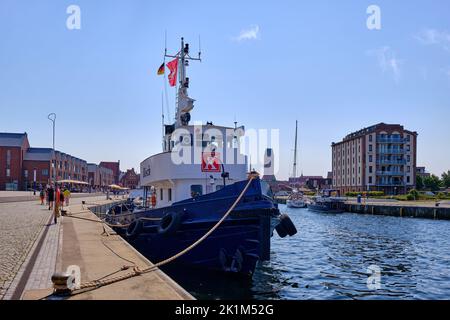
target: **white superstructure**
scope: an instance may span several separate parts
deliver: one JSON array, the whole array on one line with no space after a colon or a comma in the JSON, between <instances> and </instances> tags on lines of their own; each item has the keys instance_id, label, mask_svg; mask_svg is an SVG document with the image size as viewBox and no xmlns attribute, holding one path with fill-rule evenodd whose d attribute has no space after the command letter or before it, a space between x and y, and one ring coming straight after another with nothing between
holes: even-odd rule
<instances>
[{"instance_id":1,"label":"white superstructure","mask_svg":"<svg viewBox=\"0 0 450 320\"><path fill-rule=\"evenodd\" d=\"M156 193L157 204L156 208L168 206L175 202L214 192L227 185L247 179L247 158L241 152L240 138L244 136L244 127L229 127L217 126L210 123L205 125L199 124L190 125L190 113L194 107L194 100L188 96L189 78L186 77L186 68L189 60L201 60L189 57L189 47L182 39L180 51L175 56L165 55L178 60L178 72L179 86L177 100L177 106L175 123L171 125L165 125L165 133L163 139L163 152L149 157L141 163L141 186L148 188L152 186Z\"/></svg>"}]
</instances>

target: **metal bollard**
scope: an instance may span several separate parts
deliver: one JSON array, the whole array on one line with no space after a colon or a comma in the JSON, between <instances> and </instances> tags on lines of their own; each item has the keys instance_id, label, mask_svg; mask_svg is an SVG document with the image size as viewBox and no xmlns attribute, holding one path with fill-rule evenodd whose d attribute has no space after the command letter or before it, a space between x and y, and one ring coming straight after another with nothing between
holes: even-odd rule
<instances>
[{"instance_id":1,"label":"metal bollard","mask_svg":"<svg viewBox=\"0 0 450 320\"><path fill-rule=\"evenodd\" d=\"M55 295L68 295L71 293L71 289L68 286L68 281L71 275L65 272L59 272L61 273L56 273L52 276L51 280L53 284L54 292Z\"/></svg>"}]
</instances>

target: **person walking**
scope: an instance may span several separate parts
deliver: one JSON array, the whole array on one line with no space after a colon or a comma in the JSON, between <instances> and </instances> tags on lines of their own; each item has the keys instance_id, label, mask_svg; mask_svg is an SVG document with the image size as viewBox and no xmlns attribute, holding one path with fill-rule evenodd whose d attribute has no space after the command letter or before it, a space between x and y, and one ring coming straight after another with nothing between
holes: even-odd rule
<instances>
[{"instance_id":1,"label":"person walking","mask_svg":"<svg viewBox=\"0 0 450 320\"><path fill-rule=\"evenodd\" d=\"M65 199L64 192L60 190L59 191L59 196L60 204L60 208L63 209L64 207Z\"/></svg>"},{"instance_id":2,"label":"person walking","mask_svg":"<svg viewBox=\"0 0 450 320\"><path fill-rule=\"evenodd\" d=\"M55 191L52 185L51 185L48 190L47 195L48 193L47 199L48 197L49 209L50 210L52 210L54 205L55 195Z\"/></svg>"},{"instance_id":3,"label":"person walking","mask_svg":"<svg viewBox=\"0 0 450 320\"><path fill-rule=\"evenodd\" d=\"M54 223L57 224L57 218L59 217L59 213L60 207L59 209L60 201L60 189L57 185L56 188L56 190L54 192L55 198L54 215Z\"/></svg>"},{"instance_id":4,"label":"person walking","mask_svg":"<svg viewBox=\"0 0 450 320\"><path fill-rule=\"evenodd\" d=\"M41 188L40 193L41 206L42 205L44 205L45 196L45 192L43 188Z\"/></svg>"},{"instance_id":5,"label":"person walking","mask_svg":"<svg viewBox=\"0 0 450 320\"><path fill-rule=\"evenodd\" d=\"M45 196L46 206L50 205L49 204L48 197L48 193L49 185L46 185L45 188Z\"/></svg>"},{"instance_id":6,"label":"person walking","mask_svg":"<svg viewBox=\"0 0 450 320\"><path fill-rule=\"evenodd\" d=\"M65 188L64 193L63 191L66 206L69 206L69 201L71 194L68 188Z\"/></svg>"}]
</instances>

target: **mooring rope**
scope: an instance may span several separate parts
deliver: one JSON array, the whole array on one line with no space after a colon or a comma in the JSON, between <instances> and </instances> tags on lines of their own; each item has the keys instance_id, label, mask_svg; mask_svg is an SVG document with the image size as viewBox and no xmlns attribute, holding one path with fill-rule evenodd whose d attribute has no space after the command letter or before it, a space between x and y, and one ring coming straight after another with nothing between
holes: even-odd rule
<instances>
[{"instance_id":1,"label":"mooring rope","mask_svg":"<svg viewBox=\"0 0 450 320\"><path fill-rule=\"evenodd\" d=\"M133 266L133 271L123 275L108 279L103 278L91 281L86 282L81 284L79 290L82 290L92 288L99 288L105 286L128 279L153 271L158 268L167 264L184 255L192 250L200 244L214 232L222 224L235 208L241 200L247 191L250 186L252 181L256 178L257 174L250 174L248 183L233 204L219 221L203 236L191 245L185 249L173 256L160 262L159 262L152 266L142 270L137 266Z\"/></svg>"}]
</instances>

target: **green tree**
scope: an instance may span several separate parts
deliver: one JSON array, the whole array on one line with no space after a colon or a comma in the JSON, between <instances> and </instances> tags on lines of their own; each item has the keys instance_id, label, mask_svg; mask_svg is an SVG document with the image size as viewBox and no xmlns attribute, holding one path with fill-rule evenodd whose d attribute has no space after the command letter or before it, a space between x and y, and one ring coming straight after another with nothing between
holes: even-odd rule
<instances>
[{"instance_id":1,"label":"green tree","mask_svg":"<svg viewBox=\"0 0 450 320\"><path fill-rule=\"evenodd\" d=\"M450 188L450 170L447 170L449 171L443 173L442 176L442 183L445 188Z\"/></svg>"},{"instance_id":2,"label":"green tree","mask_svg":"<svg viewBox=\"0 0 450 320\"><path fill-rule=\"evenodd\" d=\"M424 184L423 180L424 180L422 176L418 175L416 177L416 186L417 190L423 190L424 188Z\"/></svg>"},{"instance_id":3,"label":"green tree","mask_svg":"<svg viewBox=\"0 0 450 320\"><path fill-rule=\"evenodd\" d=\"M423 182L426 189L428 189L432 191L438 191L441 185L441 182L439 178L435 175L431 175L431 176L425 178Z\"/></svg>"}]
</instances>

